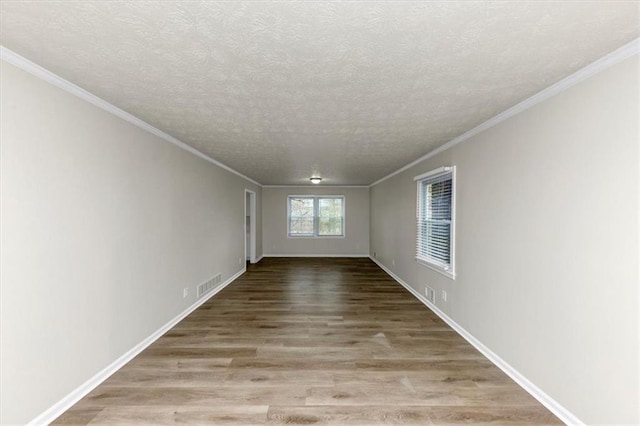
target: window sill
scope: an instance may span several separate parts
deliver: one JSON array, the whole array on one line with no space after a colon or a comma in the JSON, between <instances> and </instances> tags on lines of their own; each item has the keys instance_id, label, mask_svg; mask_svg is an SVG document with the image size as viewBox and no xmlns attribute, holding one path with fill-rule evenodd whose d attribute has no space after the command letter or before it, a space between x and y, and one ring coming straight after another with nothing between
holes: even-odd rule
<instances>
[{"instance_id":1,"label":"window sill","mask_svg":"<svg viewBox=\"0 0 640 426\"><path fill-rule=\"evenodd\" d=\"M415 259L417 263L443 275L453 280L455 280L456 276L455 271L447 270L446 270L441 266L421 259L415 258Z\"/></svg>"}]
</instances>

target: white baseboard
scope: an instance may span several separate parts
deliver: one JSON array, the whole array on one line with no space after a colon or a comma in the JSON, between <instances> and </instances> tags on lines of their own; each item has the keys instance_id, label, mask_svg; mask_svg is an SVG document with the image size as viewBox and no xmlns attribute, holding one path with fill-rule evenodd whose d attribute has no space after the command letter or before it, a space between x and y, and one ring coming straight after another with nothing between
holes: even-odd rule
<instances>
[{"instance_id":1,"label":"white baseboard","mask_svg":"<svg viewBox=\"0 0 640 426\"><path fill-rule=\"evenodd\" d=\"M368 258L370 254L264 254L263 257L282 257L315 258L322 257L329 258L327 257L334 258Z\"/></svg>"},{"instance_id":2,"label":"white baseboard","mask_svg":"<svg viewBox=\"0 0 640 426\"><path fill-rule=\"evenodd\" d=\"M256 258L255 262L252 263L258 263L263 259L264 255L259 256L258 258Z\"/></svg>"},{"instance_id":3,"label":"white baseboard","mask_svg":"<svg viewBox=\"0 0 640 426\"><path fill-rule=\"evenodd\" d=\"M486 346L427 299L376 259L370 256L370 259L375 263L395 280L404 287L453 329L519 385L567 425L585 425L582 421L543 391Z\"/></svg>"},{"instance_id":4,"label":"white baseboard","mask_svg":"<svg viewBox=\"0 0 640 426\"><path fill-rule=\"evenodd\" d=\"M88 380L27 424L30 425L48 425L70 408L76 403L140 353L183 319L232 282L247 271L245 267L202 298L198 300L184 311L132 348Z\"/></svg>"}]
</instances>

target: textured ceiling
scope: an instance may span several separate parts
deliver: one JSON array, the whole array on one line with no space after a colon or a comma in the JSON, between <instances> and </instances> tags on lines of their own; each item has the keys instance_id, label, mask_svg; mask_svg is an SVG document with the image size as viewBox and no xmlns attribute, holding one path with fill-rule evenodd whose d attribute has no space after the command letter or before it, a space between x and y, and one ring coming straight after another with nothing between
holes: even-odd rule
<instances>
[{"instance_id":1,"label":"textured ceiling","mask_svg":"<svg viewBox=\"0 0 640 426\"><path fill-rule=\"evenodd\" d=\"M0 44L149 123L262 184L307 184L309 175L320 174L326 184L368 184L397 169L639 36L638 1L452 2L294 2L38 1L22 2L2 0Z\"/></svg>"}]
</instances>

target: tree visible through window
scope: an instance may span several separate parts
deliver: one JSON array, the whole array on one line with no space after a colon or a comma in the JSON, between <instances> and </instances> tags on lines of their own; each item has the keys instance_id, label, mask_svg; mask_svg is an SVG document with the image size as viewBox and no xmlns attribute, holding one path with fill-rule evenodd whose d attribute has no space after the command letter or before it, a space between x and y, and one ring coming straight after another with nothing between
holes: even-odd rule
<instances>
[{"instance_id":1,"label":"tree visible through window","mask_svg":"<svg viewBox=\"0 0 640 426\"><path fill-rule=\"evenodd\" d=\"M318 237L327 236L344 236L344 197L340 196L288 196L288 236L295 236Z\"/></svg>"},{"instance_id":2,"label":"tree visible through window","mask_svg":"<svg viewBox=\"0 0 640 426\"><path fill-rule=\"evenodd\" d=\"M314 235L314 198L290 198L289 201L290 206L289 211L290 211L289 224L289 235Z\"/></svg>"}]
</instances>

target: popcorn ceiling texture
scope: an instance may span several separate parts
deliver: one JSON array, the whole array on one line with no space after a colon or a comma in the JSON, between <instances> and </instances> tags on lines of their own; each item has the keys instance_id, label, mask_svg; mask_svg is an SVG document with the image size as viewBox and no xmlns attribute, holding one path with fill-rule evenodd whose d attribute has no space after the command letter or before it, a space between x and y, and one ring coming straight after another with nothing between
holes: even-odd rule
<instances>
[{"instance_id":1,"label":"popcorn ceiling texture","mask_svg":"<svg viewBox=\"0 0 640 426\"><path fill-rule=\"evenodd\" d=\"M1 44L244 174L263 184L304 184L312 174L322 175L325 184L368 184L388 174L639 36L638 2L297 2L175 2L165 1L101 2L81 1L1 2Z\"/></svg>"}]
</instances>

